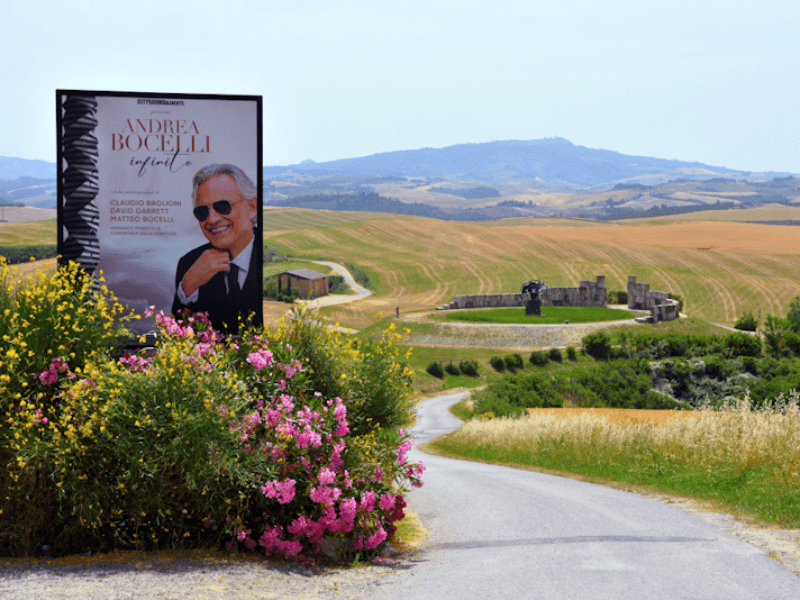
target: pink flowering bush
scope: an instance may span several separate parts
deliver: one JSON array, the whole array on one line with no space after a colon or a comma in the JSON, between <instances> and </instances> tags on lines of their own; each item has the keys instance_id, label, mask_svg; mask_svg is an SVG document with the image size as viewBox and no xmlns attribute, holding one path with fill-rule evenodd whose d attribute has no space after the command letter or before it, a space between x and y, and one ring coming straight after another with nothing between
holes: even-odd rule
<instances>
[{"instance_id":1,"label":"pink flowering bush","mask_svg":"<svg viewBox=\"0 0 800 600\"><path fill-rule=\"evenodd\" d=\"M56 387L56 402L33 413L9 469L12 490L0 502L0 539L17 553L35 552L37 544L48 543L62 553L89 549L183 547L213 544L287 558L312 558L320 553L324 538L339 538L355 550L373 550L394 533L396 521L402 518L407 487L421 485L422 466L406 459L412 443L401 429L375 425L362 412L367 402L348 401L350 389L344 384L344 396L328 396L315 389L322 380L295 348L291 330L250 330L237 339L223 340L200 314L179 319L150 311L160 333L156 352L88 363L77 376L57 358L37 375L39 385ZM348 350L345 373L358 359ZM352 418L361 424L359 432L352 431Z\"/></svg>"}]
</instances>

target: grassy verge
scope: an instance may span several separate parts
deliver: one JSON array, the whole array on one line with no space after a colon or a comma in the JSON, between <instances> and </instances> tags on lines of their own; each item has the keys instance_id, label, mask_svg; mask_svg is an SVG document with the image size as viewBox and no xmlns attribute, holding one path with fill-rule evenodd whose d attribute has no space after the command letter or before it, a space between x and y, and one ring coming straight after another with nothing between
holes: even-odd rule
<instances>
[{"instance_id":1,"label":"grassy verge","mask_svg":"<svg viewBox=\"0 0 800 600\"><path fill-rule=\"evenodd\" d=\"M643 332L650 333L654 336L666 334L694 335L703 336L713 335L720 336L728 335L731 331L701 319L689 316L672 321L650 324L645 326L639 325L621 325L611 326L603 330L614 338L614 343L619 342L619 334L634 335L642 334Z\"/></svg>"},{"instance_id":2,"label":"grassy verge","mask_svg":"<svg viewBox=\"0 0 800 600\"><path fill-rule=\"evenodd\" d=\"M435 318L443 318L449 321L472 322L506 324L557 324L566 322L575 323L597 322L630 319L636 315L626 310L597 307L560 307L548 306L541 309L542 315L526 315L524 308L499 308L484 310L447 312L442 317L436 314Z\"/></svg>"},{"instance_id":3,"label":"grassy verge","mask_svg":"<svg viewBox=\"0 0 800 600\"><path fill-rule=\"evenodd\" d=\"M428 537L428 531L421 522L417 514L406 509L406 516L396 524L397 530L391 541L392 545L397 549L403 552L411 552L417 549Z\"/></svg>"},{"instance_id":4,"label":"grassy verge","mask_svg":"<svg viewBox=\"0 0 800 600\"><path fill-rule=\"evenodd\" d=\"M742 405L736 410L721 413L703 410L693 418L672 420L662 424L645 422L622 423L591 415L561 417L552 413L534 414L519 420L472 420L458 431L428 444L428 448L436 453L467 459L577 475L590 481L605 483L612 482L706 500L730 512L748 516L764 523L796 528L800 526L800 416L795 408L784 414L750 412L748 407ZM472 411L467 403L453 408L453 413L462 418L469 417Z\"/></svg>"}]
</instances>

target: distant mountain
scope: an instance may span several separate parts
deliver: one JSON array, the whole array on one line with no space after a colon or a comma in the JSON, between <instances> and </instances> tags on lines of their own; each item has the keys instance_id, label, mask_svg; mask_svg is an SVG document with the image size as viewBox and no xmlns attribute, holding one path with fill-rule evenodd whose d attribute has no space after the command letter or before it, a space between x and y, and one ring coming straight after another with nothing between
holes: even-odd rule
<instances>
[{"instance_id":1,"label":"distant mountain","mask_svg":"<svg viewBox=\"0 0 800 600\"><path fill-rule=\"evenodd\" d=\"M301 177L324 177L397 176L460 181L498 183L520 182L539 183L558 183L581 187L591 187L632 180L643 183L653 183L677 178L703 179L721 176L737 178L748 177L751 173L694 162L625 155L616 152L577 146L562 137L526 141L502 141L456 145L438 149L429 148L381 153L363 157L321 162L305 161L297 165L264 167L264 177L269 180L294 179Z\"/></svg>"},{"instance_id":2,"label":"distant mountain","mask_svg":"<svg viewBox=\"0 0 800 600\"><path fill-rule=\"evenodd\" d=\"M33 160L11 157L6 157L0 156L0 180L14 180L25 177L40 179L55 179L57 172L55 163L51 163L41 160Z\"/></svg>"}]
</instances>

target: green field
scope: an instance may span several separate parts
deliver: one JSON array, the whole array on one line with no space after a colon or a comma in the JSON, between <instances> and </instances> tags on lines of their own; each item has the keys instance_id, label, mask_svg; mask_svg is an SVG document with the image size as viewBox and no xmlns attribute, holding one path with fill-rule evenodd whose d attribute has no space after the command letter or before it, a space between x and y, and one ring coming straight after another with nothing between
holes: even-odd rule
<instances>
[{"instance_id":1,"label":"green field","mask_svg":"<svg viewBox=\"0 0 800 600\"><path fill-rule=\"evenodd\" d=\"M596 307L563 307L547 306L541 308L541 315L525 315L525 308L497 308L491 309L448 312L442 315L436 315L436 318L443 318L449 321L508 324L540 324L579 323L633 319L635 316L632 312L625 310Z\"/></svg>"}]
</instances>

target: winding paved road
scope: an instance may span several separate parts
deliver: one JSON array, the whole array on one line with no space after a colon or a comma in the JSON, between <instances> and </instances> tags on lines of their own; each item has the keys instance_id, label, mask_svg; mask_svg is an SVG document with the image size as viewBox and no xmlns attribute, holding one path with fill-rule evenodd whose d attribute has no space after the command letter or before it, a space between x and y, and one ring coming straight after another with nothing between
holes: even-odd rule
<instances>
[{"instance_id":1,"label":"winding paved road","mask_svg":"<svg viewBox=\"0 0 800 600\"><path fill-rule=\"evenodd\" d=\"M413 458L426 463L425 486L410 493L411 503L431 533L431 544L408 569L391 574L365 597L373 600L396 599L444 599L545 598L550 599L779 600L800 599L800 579L754 546L733 539L728 533L655 500L601 486L543 474L422 454L415 446ZM457 429L461 423L446 410L462 397L461 393L423 401L414 435L418 444Z\"/></svg>"}]
</instances>

